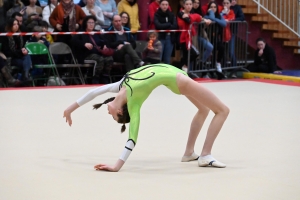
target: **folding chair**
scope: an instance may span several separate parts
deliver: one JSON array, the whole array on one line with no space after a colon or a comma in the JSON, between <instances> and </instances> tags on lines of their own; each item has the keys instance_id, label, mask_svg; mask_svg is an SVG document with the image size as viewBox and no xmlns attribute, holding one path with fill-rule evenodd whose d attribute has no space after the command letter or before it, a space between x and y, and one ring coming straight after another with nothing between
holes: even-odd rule
<instances>
[{"instance_id":1,"label":"folding chair","mask_svg":"<svg viewBox=\"0 0 300 200\"><path fill-rule=\"evenodd\" d=\"M26 42L25 47L28 51L28 54L31 55L47 55L49 64L38 64L33 66L34 68L41 69L50 69L47 75L38 76L36 77L32 77L32 83L34 87L35 85L35 81L38 80L44 80L49 78L50 74L51 71L52 73L55 78L55 81L58 74L56 68L52 61L48 48L44 44L36 42L32 42L34 43L27 43ZM59 85L56 80L56 85Z\"/></svg>"},{"instance_id":2,"label":"folding chair","mask_svg":"<svg viewBox=\"0 0 300 200\"><path fill-rule=\"evenodd\" d=\"M52 61L55 65L57 69L62 68L70 68L71 70L71 75L72 76L63 78L64 79L72 79L79 78L82 84L85 84L84 78L80 68L81 66L82 68L83 64L78 64L76 60L70 47L66 44L62 42L55 42L51 44L49 48L51 59L52 57ZM53 55L69 55L67 54L71 55L71 64L56 64ZM74 76L74 70L78 71L77 72L78 76Z\"/></svg>"}]
</instances>

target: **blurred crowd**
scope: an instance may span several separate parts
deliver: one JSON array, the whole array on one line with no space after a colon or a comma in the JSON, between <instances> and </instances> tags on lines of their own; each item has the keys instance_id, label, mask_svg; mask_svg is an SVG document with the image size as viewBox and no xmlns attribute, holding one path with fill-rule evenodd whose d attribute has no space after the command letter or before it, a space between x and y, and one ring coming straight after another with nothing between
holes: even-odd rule
<instances>
[{"instance_id":1,"label":"blurred crowd","mask_svg":"<svg viewBox=\"0 0 300 200\"><path fill-rule=\"evenodd\" d=\"M169 0L155 0L149 4L148 14L149 18L147 41L140 41L137 31L140 30L139 11L137 0L122 0L117 3L113 0L81 0L76 4L71 0L48 0L47 5L42 5L36 0L0 0L0 33L22 33L26 32L33 33L32 35L16 35L0 36L1 47L0 60L1 77L7 86L16 86L29 85L35 76L45 74L45 70L33 67L40 64L48 64L50 58L40 55L31 55L26 45L30 43L40 43L50 49L56 43L63 43L69 46L75 58L75 62L71 56L62 56L54 55L51 59L55 60L54 63L63 64L74 62L78 64L85 63L85 60L92 60L96 63L92 71L87 68L81 70L85 77L91 77L85 81L91 84L109 83L112 79L106 78L113 73L117 64L119 73L123 74L142 65L162 63L172 64L172 57L178 57L174 51L180 50L180 63L178 67L185 71L192 71L192 65L197 61L199 66L205 66L208 59L211 59L210 65L216 69L214 74L203 73L199 76L206 78L213 78L221 79L225 78L222 69L227 61L224 57L225 51L229 54L231 66L237 66L235 43L239 26L230 25L230 22L241 22L245 20L241 6L237 5L237 0L223 0L222 6L213 0L208 0L202 6L200 0L181 0L175 13L171 9ZM258 55L266 66L266 72L271 72L274 64L268 61L269 57L266 51L260 50ZM79 31L90 32L99 31L103 33L110 30L110 34L51 34L51 32L77 32ZM187 31L171 32L167 30L188 30L194 22L199 24L193 27L190 35ZM60 76L69 74L66 68L58 69ZM40 81L37 85L46 85L47 81ZM152 30L166 30L163 32L157 32ZM199 77L191 72L190 76ZM11 70L12 65L17 70ZM260 43L265 41L259 39ZM272 47L268 52L272 52ZM197 45L195 45L195 37Z\"/></svg>"}]
</instances>

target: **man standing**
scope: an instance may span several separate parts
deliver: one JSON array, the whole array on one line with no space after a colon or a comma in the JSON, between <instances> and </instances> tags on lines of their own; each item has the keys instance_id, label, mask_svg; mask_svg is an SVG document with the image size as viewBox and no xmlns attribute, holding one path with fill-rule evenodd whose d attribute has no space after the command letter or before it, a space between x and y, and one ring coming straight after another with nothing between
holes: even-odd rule
<instances>
[{"instance_id":1,"label":"man standing","mask_svg":"<svg viewBox=\"0 0 300 200\"><path fill-rule=\"evenodd\" d=\"M120 15L114 15L112 21L112 25L105 31L115 31L118 33L111 33L105 34L106 39L108 42L107 46L116 50L113 56L113 60L117 62L123 62L125 63L126 71L129 71L135 68L142 66L144 63L138 55L136 51L134 50L136 47L136 42L131 34L132 33L125 33L125 31L130 31L130 29L126 27L123 27L122 24Z\"/></svg>"}]
</instances>

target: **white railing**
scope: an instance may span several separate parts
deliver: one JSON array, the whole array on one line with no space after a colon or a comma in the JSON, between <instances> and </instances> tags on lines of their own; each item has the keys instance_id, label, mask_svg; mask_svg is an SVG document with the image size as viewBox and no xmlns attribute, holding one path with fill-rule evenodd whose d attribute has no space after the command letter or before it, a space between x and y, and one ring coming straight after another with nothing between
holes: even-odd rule
<instances>
[{"instance_id":1,"label":"white railing","mask_svg":"<svg viewBox=\"0 0 300 200\"><path fill-rule=\"evenodd\" d=\"M300 38L300 24L299 18L300 0L253 0L258 6L258 13L260 13L261 9L262 9L267 12L291 31L298 37Z\"/></svg>"}]
</instances>

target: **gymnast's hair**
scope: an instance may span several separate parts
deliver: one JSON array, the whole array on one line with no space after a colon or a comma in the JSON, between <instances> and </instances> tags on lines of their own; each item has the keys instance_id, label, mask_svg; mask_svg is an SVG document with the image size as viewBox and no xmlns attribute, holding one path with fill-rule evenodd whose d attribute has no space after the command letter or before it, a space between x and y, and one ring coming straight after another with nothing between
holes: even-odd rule
<instances>
[{"instance_id":1,"label":"gymnast's hair","mask_svg":"<svg viewBox=\"0 0 300 200\"><path fill-rule=\"evenodd\" d=\"M117 122L123 124L121 128L121 133L123 133L126 129L125 123L129 123L130 122L130 118L127 106L127 104L124 104L122 108L123 109L122 112L123 110L123 115L117 114L118 118ZM102 106L104 104L106 104L114 100L115 98L116 97L112 97L106 100L102 103L93 105L93 109L97 109L96 110Z\"/></svg>"}]
</instances>

